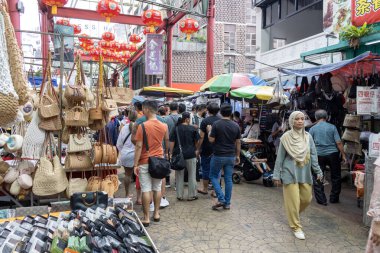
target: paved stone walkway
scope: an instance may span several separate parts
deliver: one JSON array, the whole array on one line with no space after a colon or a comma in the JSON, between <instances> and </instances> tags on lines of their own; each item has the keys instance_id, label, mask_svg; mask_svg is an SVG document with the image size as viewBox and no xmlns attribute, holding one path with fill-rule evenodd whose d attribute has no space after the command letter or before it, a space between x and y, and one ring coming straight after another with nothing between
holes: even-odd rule
<instances>
[{"instance_id":1,"label":"paved stone walkway","mask_svg":"<svg viewBox=\"0 0 380 253\"><path fill-rule=\"evenodd\" d=\"M259 184L249 184L244 182L238 185L234 185L231 211L212 211L211 207L213 199L209 196L200 195L198 200L189 202L185 201L180 202L176 200L174 188L167 189L167 195L171 205L161 211L161 222L157 223L152 222L148 230L155 243L161 252L205 252L209 253L240 252L261 252L265 253L276 252L321 252L326 253L351 252L355 253L364 252L368 231L361 223L361 209L356 207L355 190L347 186L341 197L341 203L325 207L313 203L302 216L301 219L307 239L303 241L295 239L288 226L283 207L282 188L267 188ZM141 213L140 207L136 207L137 211Z\"/></svg>"}]
</instances>

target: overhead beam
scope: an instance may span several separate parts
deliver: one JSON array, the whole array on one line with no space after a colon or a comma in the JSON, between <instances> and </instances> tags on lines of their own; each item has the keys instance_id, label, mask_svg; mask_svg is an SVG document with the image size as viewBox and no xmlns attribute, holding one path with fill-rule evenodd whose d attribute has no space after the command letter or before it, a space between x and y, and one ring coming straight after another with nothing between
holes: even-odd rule
<instances>
[{"instance_id":1,"label":"overhead beam","mask_svg":"<svg viewBox=\"0 0 380 253\"><path fill-rule=\"evenodd\" d=\"M101 17L99 13L98 12L89 10L64 7L58 9L58 12L56 16L61 17L79 19L97 21L104 21L105 23L105 18ZM129 15L121 14L121 15L111 18L111 20L114 24L115 23L134 25L142 26L146 25L142 22L141 16Z\"/></svg>"},{"instance_id":2,"label":"overhead beam","mask_svg":"<svg viewBox=\"0 0 380 253\"><path fill-rule=\"evenodd\" d=\"M184 12L183 13L192 15L202 17L206 17L206 15L197 12L192 10L186 9L188 3L187 3L180 8L168 4L160 3L155 1L147 0L135 0L137 1L153 5L164 8L168 10L180 12ZM196 5L195 3L194 7Z\"/></svg>"}]
</instances>

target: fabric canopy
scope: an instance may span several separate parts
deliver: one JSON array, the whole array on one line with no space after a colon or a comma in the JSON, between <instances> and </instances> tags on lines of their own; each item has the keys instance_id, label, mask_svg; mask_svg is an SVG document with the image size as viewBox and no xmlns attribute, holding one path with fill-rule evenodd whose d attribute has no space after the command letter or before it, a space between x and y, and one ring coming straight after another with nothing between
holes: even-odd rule
<instances>
[{"instance_id":1,"label":"fabric canopy","mask_svg":"<svg viewBox=\"0 0 380 253\"><path fill-rule=\"evenodd\" d=\"M274 87L266 86L247 86L245 87L239 88L231 91L230 93L232 97L251 99L256 98L260 100L268 100L272 98L273 94Z\"/></svg>"},{"instance_id":2,"label":"fabric canopy","mask_svg":"<svg viewBox=\"0 0 380 253\"><path fill-rule=\"evenodd\" d=\"M361 54L354 58L348 60L344 60L336 63L327 64L309 68L297 69L279 68L278 70L282 73L290 75L303 76L313 76L336 71L350 73L352 74L352 70L358 67L357 63L361 61L369 59L369 60L374 57L374 56L370 54L372 53L369 51L362 54ZM372 63L366 63L372 67ZM353 64L354 66L351 65Z\"/></svg>"},{"instance_id":3,"label":"fabric canopy","mask_svg":"<svg viewBox=\"0 0 380 253\"><path fill-rule=\"evenodd\" d=\"M180 97L188 95L193 95L194 93L193 91L166 87L160 87L150 86L148 87L144 87L141 91L139 95L143 96L162 97Z\"/></svg>"}]
</instances>

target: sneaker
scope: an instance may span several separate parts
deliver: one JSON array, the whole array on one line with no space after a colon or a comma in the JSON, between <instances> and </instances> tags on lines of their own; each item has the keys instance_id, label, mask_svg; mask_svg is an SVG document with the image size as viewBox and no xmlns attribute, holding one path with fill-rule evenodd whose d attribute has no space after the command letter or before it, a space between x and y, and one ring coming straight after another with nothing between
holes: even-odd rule
<instances>
[{"instance_id":1,"label":"sneaker","mask_svg":"<svg viewBox=\"0 0 380 253\"><path fill-rule=\"evenodd\" d=\"M161 200L160 204L160 208L164 208L168 206L169 206L169 201L165 198L167 197L162 197Z\"/></svg>"},{"instance_id":2,"label":"sneaker","mask_svg":"<svg viewBox=\"0 0 380 253\"><path fill-rule=\"evenodd\" d=\"M171 188L171 185L170 184L166 184L165 187L166 188Z\"/></svg>"},{"instance_id":3,"label":"sneaker","mask_svg":"<svg viewBox=\"0 0 380 253\"><path fill-rule=\"evenodd\" d=\"M295 231L294 234L296 238L301 240L305 240L305 235L303 231L301 230L297 231Z\"/></svg>"},{"instance_id":4,"label":"sneaker","mask_svg":"<svg viewBox=\"0 0 380 253\"><path fill-rule=\"evenodd\" d=\"M150 212L153 212L154 210L154 204L152 201L150 204Z\"/></svg>"}]
</instances>

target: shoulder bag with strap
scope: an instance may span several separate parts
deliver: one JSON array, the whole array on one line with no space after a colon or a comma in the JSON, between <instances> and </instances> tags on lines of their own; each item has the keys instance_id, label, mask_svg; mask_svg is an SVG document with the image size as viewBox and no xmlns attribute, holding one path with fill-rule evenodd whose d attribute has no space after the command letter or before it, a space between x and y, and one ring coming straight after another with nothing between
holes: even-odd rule
<instances>
[{"instance_id":1,"label":"shoulder bag with strap","mask_svg":"<svg viewBox=\"0 0 380 253\"><path fill-rule=\"evenodd\" d=\"M151 177L157 179L162 179L169 175L170 173L170 166L171 168L170 162L166 159L161 157L149 156L148 162L149 166L149 172ZM147 151L149 155L149 150L148 139L146 133L144 124L141 124L142 129L143 133L143 142L146 148L146 153Z\"/></svg>"},{"instance_id":2,"label":"shoulder bag with strap","mask_svg":"<svg viewBox=\"0 0 380 253\"><path fill-rule=\"evenodd\" d=\"M176 170L182 170L186 168L186 163L183 155L182 148L178 132L179 128L177 127L175 128L176 132L176 136L178 143L179 150L180 150L179 154L173 155L171 162L171 169Z\"/></svg>"}]
</instances>

